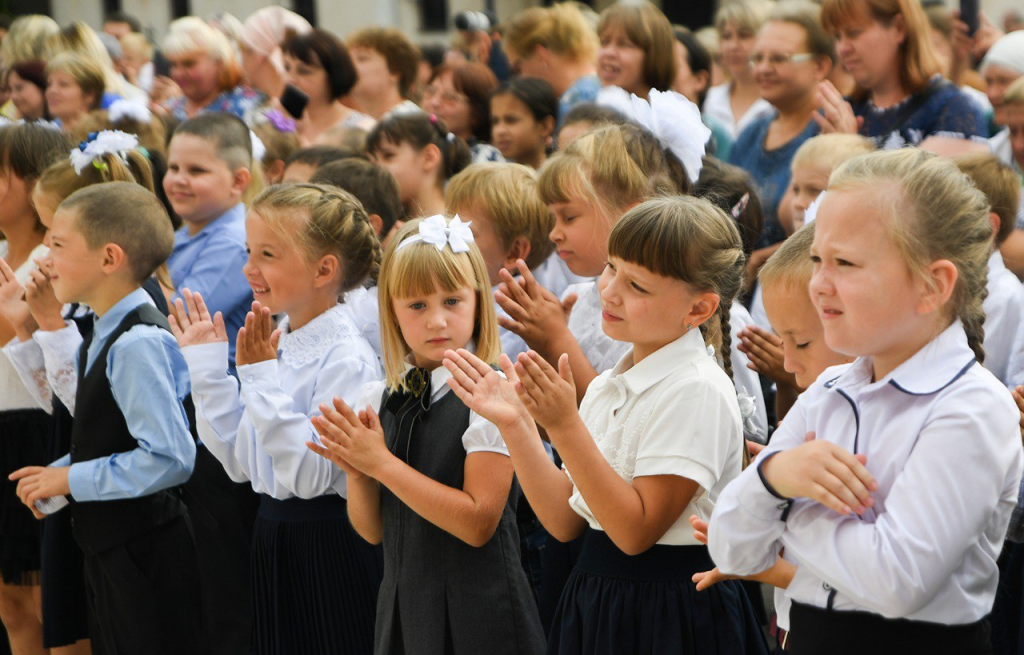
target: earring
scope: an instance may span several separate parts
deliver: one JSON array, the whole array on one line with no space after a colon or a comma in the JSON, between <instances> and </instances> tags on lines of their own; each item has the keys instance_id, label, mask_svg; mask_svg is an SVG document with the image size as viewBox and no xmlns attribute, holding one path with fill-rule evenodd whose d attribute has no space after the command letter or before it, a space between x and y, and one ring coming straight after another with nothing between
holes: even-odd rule
<instances>
[{"instance_id":1,"label":"earring","mask_svg":"<svg viewBox=\"0 0 1024 655\"><path fill-rule=\"evenodd\" d=\"M691 330L693 326L689 324L686 324L686 331L688 332Z\"/></svg>"}]
</instances>

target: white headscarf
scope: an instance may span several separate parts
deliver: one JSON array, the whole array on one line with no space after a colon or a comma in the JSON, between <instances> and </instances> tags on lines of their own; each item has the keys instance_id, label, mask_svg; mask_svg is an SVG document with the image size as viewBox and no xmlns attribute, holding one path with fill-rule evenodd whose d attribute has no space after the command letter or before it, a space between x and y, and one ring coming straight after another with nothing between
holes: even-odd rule
<instances>
[{"instance_id":1,"label":"white headscarf","mask_svg":"<svg viewBox=\"0 0 1024 655\"><path fill-rule=\"evenodd\" d=\"M313 29L306 19L291 11L279 6L269 6L255 12L244 23L241 36L242 41L254 52L265 55L276 69L283 74L283 60L281 45L290 33L301 35L309 32Z\"/></svg>"},{"instance_id":2,"label":"white headscarf","mask_svg":"<svg viewBox=\"0 0 1024 655\"><path fill-rule=\"evenodd\" d=\"M980 68L983 73L989 65L997 65L1014 71L1024 76L1024 31L1016 31L1007 34L1000 38L988 51L983 60Z\"/></svg>"}]
</instances>

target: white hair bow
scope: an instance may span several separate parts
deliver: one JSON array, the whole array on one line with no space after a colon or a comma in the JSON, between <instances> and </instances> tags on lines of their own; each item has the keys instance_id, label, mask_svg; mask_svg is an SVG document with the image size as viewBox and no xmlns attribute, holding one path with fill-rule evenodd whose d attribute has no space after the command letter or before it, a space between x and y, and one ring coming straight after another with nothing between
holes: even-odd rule
<instances>
[{"instance_id":1,"label":"white hair bow","mask_svg":"<svg viewBox=\"0 0 1024 655\"><path fill-rule=\"evenodd\" d=\"M261 162L266 154L266 149L265 145L258 135L254 131L250 130L250 134L252 154L254 163Z\"/></svg>"},{"instance_id":2,"label":"white hair bow","mask_svg":"<svg viewBox=\"0 0 1024 655\"><path fill-rule=\"evenodd\" d=\"M691 182L695 183L699 177L706 144L711 136L711 130L702 122L699 107L677 92L651 89L649 93L649 102L618 87L604 87L599 92L597 102L619 111L652 133L664 147L670 150L682 163Z\"/></svg>"},{"instance_id":3,"label":"white hair bow","mask_svg":"<svg viewBox=\"0 0 1024 655\"><path fill-rule=\"evenodd\" d=\"M140 123L149 124L152 119L152 113L143 101L133 100L121 98L113 102L108 109L108 118L112 123L116 123L124 119L134 119Z\"/></svg>"},{"instance_id":4,"label":"white hair bow","mask_svg":"<svg viewBox=\"0 0 1024 655\"><path fill-rule=\"evenodd\" d=\"M97 159L107 154L115 154L127 163L127 153L139 147L137 136L117 130L106 130L97 133L88 140L83 142L76 148L71 150L70 160L77 174L81 175L83 169L90 164L93 164L102 169L106 165L97 163Z\"/></svg>"},{"instance_id":5,"label":"white hair bow","mask_svg":"<svg viewBox=\"0 0 1024 655\"><path fill-rule=\"evenodd\" d=\"M821 202L824 199L826 191L822 191L814 201L807 208L804 213L804 225L814 222Z\"/></svg>"},{"instance_id":6,"label":"white hair bow","mask_svg":"<svg viewBox=\"0 0 1024 655\"><path fill-rule=\"evenodd\" d=\"M438 214L422 220L419 226L419 233L408 238L397 247L396 252L413 243L422 242L435 246L441 252L447 244L454 253L468 252L469 244L474 242L474 236L470 228L471 222L463 222L457 215L448 223L443 215Z\"/></svg>"}]
</instances>

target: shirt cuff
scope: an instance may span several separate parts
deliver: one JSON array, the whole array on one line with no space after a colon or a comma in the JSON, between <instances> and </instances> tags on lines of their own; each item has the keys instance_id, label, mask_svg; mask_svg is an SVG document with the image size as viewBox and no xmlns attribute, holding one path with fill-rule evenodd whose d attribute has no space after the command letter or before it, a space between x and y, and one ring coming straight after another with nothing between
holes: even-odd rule
<instances>
[{"instance_id":1,"label":"shirt cuff","mask_svg":"<svg viewBox=\"0 0 1024 655\"><path fill-rule=\"evenodd\" d=\"M70 321L65 321L65 327L59 330L46 331L42 330L38 330L33 333L33 339L39 343L40 347L53 347L63 342L67 341L69 337L74 338L75 341L80 341L80 333L74 323Z\"/></svg>"},{"instance_id":2,"label":"shirt cuff","mask_svg":"<svg viewBox=\"0 0 1024 655\"><path fill-rule=\"evenodd\" d=\"M237 371L239 380L243 389L249 389L259 391L269 387L280 388L278 376L278 361L273 359L255 363L238 366Z\"/></svg>"},{"instance_id":3,"label":"shirt cuff","mask_svg":"<svg viewBox=\"0 0 1024 655\"><path fill-rule=\"evenodd\" d=\"M228 363L228 341L189 346L180 349L191 374L203 373L210 374L210 373L227 375Z\"/></svg>"},{"instance_id":4,"label":"shirt cuff","mask_svg":"<svg viewBox=\"0 0 1024 655\"><path fill-rule=\"evenodd\" d=\"M788 517L793 501L778 494L768 483L764 477L761 468L768 459L781 451L776 451L760 458L755 464L758 481L748 485L748 489L739 494L739 503L752 516L766 520L780 520L785 521Z\"/></svg>"},{"instance_id":5,"label":"shirt cuff","mask_svg":"<svg viewBox=\"0 0 1024 655\"><path fill-rule=\"evenodd\" d=\"M33 370L42 369L45 365L42 352L40 345L32 339L22 342L15 339L3 348L4 352L7 353L11 360L24 363L25 367L29 368Z\"/></svg>"},{"instance_id":6,"label":"shirt cuff","mask_svg":"<svg viewBox=\"0 0 1024 655\"><path fill-rule=\"evenodd\" d=\"M68 480L70 493L73 499L79 502L86 502L99 500L99 494L95 479L95 472L100 460L91 460L72 464L69 471Z\"/></svg>"}]
</instances>

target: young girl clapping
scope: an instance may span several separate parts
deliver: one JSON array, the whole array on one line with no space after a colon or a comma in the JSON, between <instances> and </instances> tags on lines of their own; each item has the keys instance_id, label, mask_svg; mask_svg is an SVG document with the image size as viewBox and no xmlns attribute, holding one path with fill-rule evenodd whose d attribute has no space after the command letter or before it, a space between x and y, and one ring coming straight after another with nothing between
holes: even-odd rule
<instances>
[{"instance_id":1,"label":"young girl clapping","mask_svg":"<svg viewBox=\"0 0 1024 655\"><path fill-rule=\"evenodd\" d=\"M315 421L326 448L311 442L310 448L330 459L348 473L350 520L363 539L384 547L384 576L377 609L375 653L473 654L480 653L541 653L545 647L536 606L520 562L512 463L497 427L462 404L446 385L451 375L442 363L446 349L474 349L483 361L495 362L499 351L499 338L486 267L467 224L437 216L406 225L387 248L379 279L382 337L387 380L364 387L355 412L340 398L321 408L325 416Z\"/></svg>"},{"instance_id":2,"label":"young girl clapping","mask_svg":"<svg viewBox=\"0 0 1024 655\"><path fill-rule=\"evenodd\" d=\"M707 550L693 538L687 519L691 514L710 516L722 488L741 472L743 433L736 393L729 376L710 353L708 345L727 353L729 307L742 282L745 260L738 231L728 216L705 200L679 197L651 200L627 212L610 234L607 265L599 281L603 328L611 337L633 345L615 366L592 381L577 412L575 382L567 354L559 357L557 371L535 352L520 355L516 364L504 356L501 363L509 383L467 351L445 353L452 386L468 407L495 422L504 436L526 495L548 532L566 542L585 532L582 552L563 594L549 638L548 653L763 653L767 650L746 595L733 580L707 598L698 595L689 577L711 562ZM543 426L565 463L561 471L547 457L533 420Z\"/></svg>"}]
</instances>

